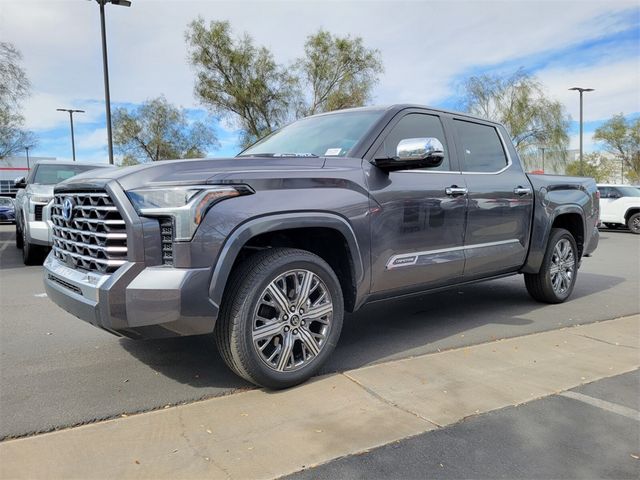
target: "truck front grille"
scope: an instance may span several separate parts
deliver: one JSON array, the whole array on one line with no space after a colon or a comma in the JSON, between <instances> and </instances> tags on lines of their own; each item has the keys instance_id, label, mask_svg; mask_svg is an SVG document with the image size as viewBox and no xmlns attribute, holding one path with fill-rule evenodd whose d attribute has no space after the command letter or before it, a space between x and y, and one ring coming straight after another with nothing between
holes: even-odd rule
<instances>
[{"instance_id":1,"label":"truck front grille","mask_svg":"<svg viewBox=\"0 0 640 480\"><path fill-rule=\"evenodd\" d=\"M53 226L53 248L54 256L71 267L101 273L112 273L125 263L127 258L127 243L126 224L117 208L110 197L106 192L67 192L55 194L51 214ZM69 200L71 208L71 214L70 218L64 216L64 203Z\"/></svg>"}]
</instances>

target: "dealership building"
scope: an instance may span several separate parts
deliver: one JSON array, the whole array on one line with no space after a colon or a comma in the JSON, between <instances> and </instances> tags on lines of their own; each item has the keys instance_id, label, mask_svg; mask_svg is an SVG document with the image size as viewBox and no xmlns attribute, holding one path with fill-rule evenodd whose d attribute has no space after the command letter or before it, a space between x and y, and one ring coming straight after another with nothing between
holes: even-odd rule
<instances>
[{"instance_id":1,"label":"dealership building","mask_svg":"<svg viewBox=\"0 0 640 480\"><path fill-rule=\"evenodd\" d=\"M16 192L14 185L15 180L18 178L27 176L31 168L40 161L47 160L56 160L56 157L35 157L29 156L28 161L26 156L13 156L0 159L0 195L7 195L14 196Z\"/></svg>"}]
</instances>

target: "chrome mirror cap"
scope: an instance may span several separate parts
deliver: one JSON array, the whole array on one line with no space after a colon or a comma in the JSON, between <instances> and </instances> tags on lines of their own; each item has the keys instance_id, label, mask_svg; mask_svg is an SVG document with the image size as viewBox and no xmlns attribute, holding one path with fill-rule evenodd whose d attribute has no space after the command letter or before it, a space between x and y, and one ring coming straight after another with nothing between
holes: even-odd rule
<instances>
[{"instance_id":1,"label":"chrome mirror cap","mask_svg":"<svg viewBox=\"0 0 640 480\"><path fill-rule=\"evenodd\" d=\"M426 138L415 138L403 139L397 144L396 155L397 160L402 161L425 160L429 158L436 159L444 159L444 148L441 142L435 138L428 137Z\"/></svg>"}]
</instances>

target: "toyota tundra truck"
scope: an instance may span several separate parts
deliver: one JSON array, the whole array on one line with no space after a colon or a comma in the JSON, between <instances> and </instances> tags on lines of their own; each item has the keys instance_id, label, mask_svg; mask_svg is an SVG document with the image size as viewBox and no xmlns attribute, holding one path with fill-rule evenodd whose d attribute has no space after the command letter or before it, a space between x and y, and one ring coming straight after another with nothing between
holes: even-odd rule
<instances>
[{"instance_id":1,"label":"toyota tundra truck","mask_svg":"<svg viewBox=\"0 0 640 480\"><path fill-rule=\"evenodd\" d=\"M115 335L137 338L205 334L211 335L227 365L242 378L268 388L285 388L307 380L325 362L338 342L345 312L354 312L363 305L522 273L527 290L535 300L554 304L565 301L573 290L581 260L597 249L599 208L595 180L565 176L527 175L503 125L467 115L408 104L342 110L308 117L281 128L233 158L159 162L114 170L95 170L57 185L52 208L53 248L45 262L44 281L48 298L75 316Z\"/></svg>"}]
</instances>

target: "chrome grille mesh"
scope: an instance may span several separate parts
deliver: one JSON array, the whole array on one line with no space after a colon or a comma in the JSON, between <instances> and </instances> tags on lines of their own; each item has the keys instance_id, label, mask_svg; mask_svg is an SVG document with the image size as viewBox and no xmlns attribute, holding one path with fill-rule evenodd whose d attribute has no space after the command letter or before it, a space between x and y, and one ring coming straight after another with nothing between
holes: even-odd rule
<instances>
[{"instance_id":1,"label":"chrome grille mesh","mask_svg":"<svg viewBox=\"0 0 640 480\"><path fill-rule=\"evenodd\" d=\"M67 192L55 194L51 214L53 226L53 250L55 257L74 268L103 273L111 273L124 263L127 257L127 242L126 225L119 211L107 193L91 191L93 192ZM63 215L64 203L69 198L72 208L72 214L70 219L66 220Z\"/></svg>"}]
</instances>

